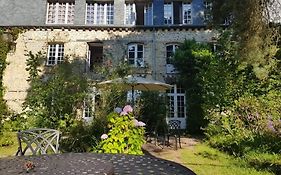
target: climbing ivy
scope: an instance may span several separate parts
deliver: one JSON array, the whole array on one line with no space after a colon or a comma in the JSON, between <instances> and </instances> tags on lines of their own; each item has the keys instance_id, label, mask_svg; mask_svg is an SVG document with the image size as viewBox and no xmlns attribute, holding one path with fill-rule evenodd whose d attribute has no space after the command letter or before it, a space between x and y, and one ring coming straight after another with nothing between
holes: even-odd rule
<instances>
[{"instance_id":1,"label":"climbing ivy","mask_svg":"<svg viewBox=\"0 0 281 175\"><path fill-rule=\"evenodd\" d=\"M8 116L9 112L8 108L4 99L4 91L5 89L3 83L3 75L8 63L7 62L6 60L8 52L11 50L15 40L17 39L22 30L18 28L14 28L10 29L7 31L3 30L5 29L0 28L0 131L1 131L3 120ZM10 40L4 37L5 33L6 33L9 35L10 35L12 40Z\"/></svg>"}]
</instances>

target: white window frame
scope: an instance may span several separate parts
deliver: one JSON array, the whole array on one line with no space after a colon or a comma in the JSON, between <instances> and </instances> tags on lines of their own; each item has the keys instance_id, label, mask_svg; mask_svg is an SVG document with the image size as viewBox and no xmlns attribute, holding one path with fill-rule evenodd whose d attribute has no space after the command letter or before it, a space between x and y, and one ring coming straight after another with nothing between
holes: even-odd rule
<instances>
[{"instance_id":1,"label":"white window frame","mask_svg":"<svg viewBox=\"0 0 281 175\"><path fill-rule=\"evenodd\" d=\"M95 95L91 94L83 101L83 118L87 120L88 119L93 117L94 105L94 96ZM91 104L91 105L88 104L92 103Z\"/></svg>"},{"instance_id":2,"label":"white window frame","mask_svg":"<svg viewBox=\"0 0 281 175\"><path fill-rule=\"evenodd\" d=\"M173 10L173 4L172 2L170 3L165 3L164 6L164 24L167 25L172 25L174 23ZM169 19L166 19L167 15L169 18L172 18L168 20ZM171 11L168 10L170 9ZM172 21L170 22L167 21Z\"/></svg>"},{"instance_id":3,"label":"white window frame","mask_svg":"<svg viewBox=\"0 0 281 175\"><path fill-rule=\"evenodd\" d=\"M135 3L128 3L124 4L124 24L127 25L135 25L136 23L136 7Z\"/></svg>"},{"instance_id":4,"label":"white window frame","mask_svg":"<svg viewBox=\"0 0 281 175\"><path fill-rule=\"evenodd\" d=\"M86 5L85 23L85 24L92 25L113 25L114 23L114 3L101 3L87 2ZM99 10L98 12L98 7L103 7L103 11L102 20L99 19L102 19L98 17L98 14L101 14ZM113 14L111 15L110 16L111 11L111 9ZM93 14L89 15L90 11ZM88 6L90 6L93 8L88 8Z\"/></svg>"},{"instance_id":5,"label":"white window frame","mask_svg":"<svg viewBox=\"0 0 281 175\"><path fill-rule=\"evenodd\" d=\"M47 24L72 24L74 23L75 7L75 3L73 2L59 2L51 3L53 2L48 2L47 6L46 23ZM65 12L64 14L60 14L59 11L59 6L63 4L65 4L66 8L65 7ZM50 7L51 5L55 6L55 10L54 12L50 12ZM58 22L60 21L59 18L60 15L63 15L64 17L64 22ZM52 22L52 19L49 18L53 16L51 15L54 15L54 21ZM72 17L72 19L69 19L69 15L73 16ZM70 22L68 21L71 20ZM50 20L51 22L49 22ZM74 11L71 11L72 10Z\"/></svg>"},{"instance_id":6,"label":"white window frame","mask_svg":"<svg viewBox=\"0 0 281 175\"><path fill-rule=\"evenodd\" d=\"M59 64L63 62L64 58L64 44L49 44L48 47L48 52L47 61L46 65L50 65L48 66ZM49 59L52 57L54 57L54 60L52 60ZM51 63L51 61L53 62L54 61L54 63ZM59 51L63 50L62 51L62 52ZM61 50L59 49L62 48ZM55 50L52 50L53 49Z\"/></svg>"},{"instance_id":7,"label":"white window frame","mask_svg":"<svg viewBox=\"0 0 281 175\"><path fill-rule=\"evenodd\" d=\"M145 67L144 56L144 45L140 43L130 43L132 44L128 44L128 63L131 65L134 65L136 67ZM142 58L138 58L138 53L139 53L142 52ZM130 47L135 47L135 50L134 51L130 51ZM142 51L140 51L138 50L138 46L142 46ZM131 58L130 57L130 53L133 53L134 54L134 58ZM133 61L135 62L132 64L129 62L133 59L134 59Z\"/></svg>"},{"instance_id":8,"label":"white window frame","mask_svg":"<svg viewBox=\"0 0 281 175\"><path fill-rule=\"evenodd\" d=\"M183 3L182 6L182 24L193 24L193 20L192 17L193 19L192 12L192 7L191 3ZM185 14L186 13L188 14Z\"/></svg>"},{"instance_id":9,"label":"white window frame","mask_svg":"<svg viewBox=\"0 0 281 175\"><path fill-rule=\"evenodd\" d=\"M173 90L175 91L171 92L172 91L171 89L169 93L167 93L167 95L169 98L169 105L168 118L172 119L173 118L186 118L186 97L185 92L178 92L178 86L176 85L174 85ZM183 111L180 112L183 112L183 117L179 117L178 104L178 98L176 97L184 97L183 106ZM171 108L171 103L174 107L174 108L172 111ZM172 101L170 97L173 97L174 98Z\"/></svg>"}]
</instances>

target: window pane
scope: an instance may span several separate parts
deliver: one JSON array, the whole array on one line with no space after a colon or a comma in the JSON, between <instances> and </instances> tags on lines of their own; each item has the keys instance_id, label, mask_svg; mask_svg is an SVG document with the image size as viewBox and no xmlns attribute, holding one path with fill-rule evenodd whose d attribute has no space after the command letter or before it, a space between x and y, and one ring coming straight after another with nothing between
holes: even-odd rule
<instances>
[{"instance_id":1,"label":"window pane","mask_svg":"<svg viewBox=\"0 0 281 175\"><path fill-rule=\"evenodd\" d=\"M143 45L139 44L132 44L128 46L128 60L129 64L133 64L138 67L144 67L143 49Z\"/></svg>"},{"instance_id":2,"label":"window pane","mask_svg":"<svg viewBox=\"0 0 281 175\"><path fill-rule=\"evenodd\" d=\"M168 117L173 118L174 116L174 97L172 96L168 96L169 102L169 113Z\"/></svg>"},{"instance_id":3,"label":"window pane","mask_svg":"<svg viewBox=\"0 0 281 175\"><path fill-rule=\"evenodd\" d=\"M172 22L173 18L173 12L172 7L173 7L171 3L167 4L164 4L164 24L173 24L173 20Z\"/></svg>"},{"instance_id":4,"label":"window pane","mask_svg":"<svg viewBox=\"0 0 281 175\"><path fill-rule=\"evenodd\" d=\"M87 7L86 12L87 16L86 23L89 24L94 24L94 4L90 3L87 3Z\"/></svg>"},{"instance_id":5,"label":"window pane","mask_svg":"<svg viewBox=\"0 0 281 175\"><path fill-rule=\"evenodd\" d=\"M192 13L191 4L187 3L189 4L183 4L183 8L182 6L183 10L183 24L192 24Z\"/></svg>"},{"instance_id":6,"label":"window pane","mask_svg":"<svg viewBox=\"0 0 281 175\"><path fill-rule=\"evenodd\" d=\"M113 4L108 4L107 7L107 24L113 24L114 18L114 8Z\"/></svg>"},{"instance_id":7,"label":"window pane","mask_svg":"<svg viewBox=\"0 0 281 175\"><path fill-rule=\"evenodd\" d=\"M48 46L48 52L47 65L53 65L58 64L62 62L63 62L64 52L64 45L62 44L53 44Z\"/></svg>"},{"instance_id":8,"label":"window pane","mask_svg":"<svg viewBox=\"0 0 281 175\"><path fill-rule=\"evenodd\" d=\"M177 96L177 102L178 116L180 118L184 118L185 117L184 113L185 115L184 106L184 96Z\"/></svg>"}]
</instances>

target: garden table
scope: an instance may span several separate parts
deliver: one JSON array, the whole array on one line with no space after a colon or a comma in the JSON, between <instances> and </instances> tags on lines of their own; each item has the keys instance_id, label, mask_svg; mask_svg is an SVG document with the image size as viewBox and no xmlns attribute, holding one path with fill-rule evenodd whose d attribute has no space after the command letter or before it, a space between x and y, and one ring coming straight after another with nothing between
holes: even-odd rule
<instances>
[{"instance_id":1,"label":"garden table","mask_svg":"<svg viewBox=\"0 0 281 175\"><path fill-rule=\"evenodd\" d=\"M185 167L170 161L165 160L146 155L142 156L127 155L121 154L108 154L86 153L65 153L61 154L44 155L34 156L26 156L8 157L0 159L0 175L21 174L27 174L34 175L41 174L46 175L63 174L70 175L74 174L81 175L93 175L97 174L106 175L124 175L128 174L139 175L143 174L144 175L195 175L192 171ZM27 173L27 172L24 166L28 161L32 162L35 166L34 168Z\"/></svg>"}]
</instances>

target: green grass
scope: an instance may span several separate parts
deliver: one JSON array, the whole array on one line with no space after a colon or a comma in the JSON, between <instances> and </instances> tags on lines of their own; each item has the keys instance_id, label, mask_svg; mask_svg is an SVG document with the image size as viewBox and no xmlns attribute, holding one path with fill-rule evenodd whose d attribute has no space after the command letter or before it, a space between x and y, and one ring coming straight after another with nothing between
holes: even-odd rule
<instances>
[{"instance_id":1,"label":"green grass","mask_svg":"<svg viewBox=\"0 0 281 175\"><path fill-rule=\"evenodd\" d=\"M18 147L18 143L17 139L16 134L15 132L11 132L9 133L5 133L5 136L0 136L1 137L0 140L4 138L8 138L13 144L12 144L8 146L3 146L1 147L0 145L0 159L1 157L14 156L16 154Z\"/></svg>"},{"instance_id":2,"label":"green grass","mask_svg":"<svg viewBox=\"0 0 281 175\"><path fill-rule=\"evenodd\" d=\"M199 143L199 144L191 148L179 149L180 154L179 158L183 165L194 171L198 175L273 175L275 174L267 171L259 171L254 168L249 166L243 159L235 158L212 148L207 145L203 143ZM170 157L165 157L168 159Z\"/></svg>"}]
</instances>

